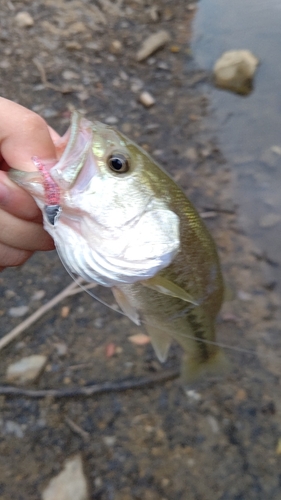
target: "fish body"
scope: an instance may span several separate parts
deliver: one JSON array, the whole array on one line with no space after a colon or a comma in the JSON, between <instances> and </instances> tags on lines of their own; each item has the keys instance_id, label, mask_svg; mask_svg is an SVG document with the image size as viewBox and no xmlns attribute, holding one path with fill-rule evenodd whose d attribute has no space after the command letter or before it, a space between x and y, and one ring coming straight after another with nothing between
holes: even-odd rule
<instances>
[{"instance_id":1,"label":"fish body","mask_svg":"<svg viewBox=\"0 0 281 500\"><path fill-rule=\"evenodd\" d=\"M110 127L97 122L91 122L74 113L66 139L67 145L58 163L41 165L39 171L33 173L13 172L10 177L31 193L43 213L44 226L53 238L61 260L72 275L80 276L88 282L94 281L104 286L111 287L117 302L126 315L137 324L144 323L150 336L158 358L162 361L166 359L171 340L176 339L184 349L183 372L184 380L192 380L200 375L225 365L224 355L215 344L215 320L223 299L223 281L216 247L210 234L193 206L182 191L162 168L143 150L122 134ZM55 196L50 197L48 190L55 190L56 195L53 207L47 202ZM38 159L34 162L38 169Z\"/></svg>"}]
</instances>

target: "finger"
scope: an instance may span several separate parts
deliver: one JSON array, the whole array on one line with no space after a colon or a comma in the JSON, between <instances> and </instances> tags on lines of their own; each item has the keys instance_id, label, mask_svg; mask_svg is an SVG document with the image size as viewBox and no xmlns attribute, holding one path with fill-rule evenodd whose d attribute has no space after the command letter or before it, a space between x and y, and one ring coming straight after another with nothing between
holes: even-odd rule
<instances>
[{"instance_id":1,"label":"finger","mask_svg":"<svg viewBox=\"0 0 281 500\"><path fill-rule=\"evenodd\" d=\"M41 224L36 223L19 219L8 213L0 210L0 221L1 233L0 235L1 243L14 248L31 251L42 250L50 250L54 248L53 240L47 232L43 228Z\"/></svg>"},{"instance_id":2,"label":"finger","mask_svg":"<svg viewBox=\"0 0 281 500\"><path fill-rule=\"evenodd\" d=\"M6 173L0 171L0 210L2 209L12 215L18 218L32 221L37 222L42 222L42 216L41 212L37 206L31 195L11 181L8 177Z\"/></svg>"},{"instance_id":3,"label":"finger","mask_svg":"<svg viewBox=\"0 0 281 500\"><path fill-rule=\"evenodd\" d=\"M32 254L32 252L24 250L22 250L10 247L4 244L0 243L0 271L1 271L7 267L18 266L23 264Z\"/></svg>"},{"instance_id":4,"label":"finger","mask_svg":"<svg viewBox=\"0 0 281 500\"><path fill-rule=\"evenodd\" d=\"M6 118L0 125L0 133L1 153L3 158L10 167L28 171L35 171L34 165L31 159L34 156L44 159L56 159L56 151L47 125L43 118L31 111L13 102L0 97L0 114Z\"/></svg>"}]
</instances>

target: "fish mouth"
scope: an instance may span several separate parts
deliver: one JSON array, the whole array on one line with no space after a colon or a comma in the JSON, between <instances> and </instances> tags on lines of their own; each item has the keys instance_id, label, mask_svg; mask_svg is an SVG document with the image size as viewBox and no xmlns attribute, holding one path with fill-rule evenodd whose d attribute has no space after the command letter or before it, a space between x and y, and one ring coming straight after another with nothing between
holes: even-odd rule
<instances>
[{"instance_id":1,"label":"fish mouth","mask_svg":"<svg viewBox=\"0 0 281 500\"><path fill-rule=\"evenodd\" d=\"M50 173L53 179L62 190L70 190L76 192L80 192L84 190L97 172L97 167L94 156L92 152L93 134L93 124L82 116L82 115L75 111L72 115L70 127L66 133L64 140L68 140L66 146L58 162L51 168Z\"/></svg>"}]
</instances>

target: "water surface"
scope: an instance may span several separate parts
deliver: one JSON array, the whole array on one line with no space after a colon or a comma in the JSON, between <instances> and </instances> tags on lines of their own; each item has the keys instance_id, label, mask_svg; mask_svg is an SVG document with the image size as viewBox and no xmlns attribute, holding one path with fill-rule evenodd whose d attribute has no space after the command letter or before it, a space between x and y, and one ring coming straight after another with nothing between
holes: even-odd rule
<instances>
[{"instance_id":1,"label":"water surface","mask_svg":"<svg viewBox=\"0 0 281 500\"><path fill-rule=\"evenodd\" d=\"M206 89L209 94L212 111L211 116L222 151L235 171L236 177L235 198L238 204L240 221L249 236L255 239L257 246L267 254L269 258L279 264L278 274L279 290L281 289L281 273L280 269L281 259L280 245L281 215L281 94L280 90L281 74L281 4L279 0L238 0L234 2L223 0L201 0L194 24L193 49L194 57L198 66L211 70L216 60L226 50L249 49L259 58L260 64L255 79L253 92L248 97L243 97L211 87Z\"/></svg>"}]
</instances>

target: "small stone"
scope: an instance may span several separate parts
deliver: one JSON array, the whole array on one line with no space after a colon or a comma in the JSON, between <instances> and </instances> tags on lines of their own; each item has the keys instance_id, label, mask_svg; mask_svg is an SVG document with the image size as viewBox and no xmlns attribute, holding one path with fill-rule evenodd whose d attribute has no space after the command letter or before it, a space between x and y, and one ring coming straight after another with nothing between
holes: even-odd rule
<instances>
[{"instance_id":1,"label":"small stone","mask_svg":"<svg viewBox=\"0 0 281 500\"><path fill-rule=\"evenodd\" d=\"M213 71L216 85L221 88L226 89L239 94L245 95L251 92L252 88L252 81L257 67L260 61L248 50L239 50L237 51L229 51L222 54L215 64Z\"/></svg>"},{"instance_id":2,"label":"small stone","mask_svg":"<svg viewBox=\"0 0 281 500\"><path fill-rule=\"evenodd\" d=\"M195 147L190 147L184 152L183 156L187 159L194 162L198 160L198 156L197 151Z\"/></svg>"},{"instance_id":3,"label":"small stone","mask_svg":"<svg viewBox=\"0 0 281 500\"><path fill-rule=\"evenodd\" d=\"M96 318L93 323L95 328L99 329L103 328L104 324L104 322L103 318L99 317L100 318Z\"/></svg>"},{"instance_id":4,"label":"small stone","mask_svg":"<svg viewBox=\"0 0 281 500\"><path fill-rule=\"evenodd\" d=\"M24 437L24 433L21 426L17 423L13 421L7 420L5 423L4 428L5 429L3 429L6 434L14 435L16 437L20 439Z\"/></svg>"},{"instance_id":5,"label":"small stone","mask_svg":"<svg viewBox=\"0 0 281 500\"><path fill-rule=\"evenodd\" d=\"M0 68L3 69L7 69L11 67L11 65L8 59L2 59L0 62Z\"/></svg>"},{"instance_id":6,"label":"small stone","mask_svg":"<svg viewBox=\"0 0 281 500\"><path fill-rule=\"evenodd\" d=\"M155 100L154 98L149 92L145 91L141 93L139 97L139 100L142 105L148 108L154 105L155 104Z\"/></svg>"},{"instance_id":7,"label":"small stone","mask_svg":"<svg viewBox=\"0 0 281 500\"><path fill-rule=\"evenodd\" d=\"M68 350L68 348L66 344L62 342L60 343L55 343L54 346L56 350L59 357L62 357L66 355Z\"/></svg>"},{"instance_id":8,"label":"small stone","mask_svg":"<svg viewBox=\"0 0 281 500\"><path fill-rule=\"evenodd\" d=\"M186 393L187 397L192 400L197 402L201 400L201 396L200 393L199 393L195 390L194 390L190 389L192 390L187 390Z\"/></svg>"},{"instance_id":9,"label":"small stone","mask_svg":"<svg viewBox=\"0 0 281 500\"><path fill-rule=\"evenodd\" d=\"M246 401L247 399L247 395L246 391L242 388L238 389L238 390L235 395L235 400L238 402Z\"/></svg>"},{"instance_id":10,"label":"small stone","mask_svg":"<svg viewBox=\"0 0 281 500\"><path fill-rule=\"evenodd\" d=\"M11 307L8 311L8 315L16 318L24 316L29 311L29 307L27 306L19 306L17 307Z\"/></svg>"},{"instance_id":11,"label":"small stone","mask_svg":"<svg viewBox=\"0 0 281 500\"><path fill-rule=\"evenodd\" d=\"M132 78L131 81L131 91L135 93L139 92L143 87L144 83L143 81L137 78Z\"/></svg>"},{"instance_id":12,"label":"small stone","mask_svg":"<svg viewBox=\"0 0 281 500\"><path fill-rule=\"evenodd\" d=\"M116 440L116 437L114 436L107 436L103 437L103 440L105 444L109 447L111 447L115 444Z\"/></svg>"},{"instance_id":13,"label":"small stone","mask_svg":"<svg viewBox=\"0 0 281 500\"><path fill-rule=\"evenodd\" d=\"M8 300L15 297L16 295L16 294L13 290L7 289L9 290L5 290L4 294L6 299Z\"/></svg>"},{"instance_id":14,"label":"small stone","mask_svg":"<svg viewBox=\"0 0 281 500\"><path fill-rule=\"evenodd\" d=\"M117 55L121 53L123 48L122 43L118 40L113 40L110 45L109 49L112 54Z\"/></svg>"},{"instance_id":15,"label":"small stone","mask_svg":"<svg viewBox=\"0 0 281 500\"><path fill-rule=\"evenodd\" d=\"M33 26L34 25L34 21L32 17L28 12L24 11L17 13L15 17L15 21L18 27L23 28L28 28Z\"/></svg>"},{"instance_id":16,"label":"small stone","mask_svg":"<svg viewBox=\"0 0 281 500\"><path fill-rule=\"evenodd\" d=\"M80 50L82 49L82 45L81 44L74 40L69 40L71 41L66 41L65 44L66 49L71 50L69 51L76 50Z\"/></svg>"},{"instance_id":17,"label":"small stone","mask_svg":"<svg viewBox=\"0 0 281 500\"><path fill-rule=\"evenodd\" d=\"M178 53L180 51L180 47L177 45L173 45L170 47L170 51L173 53Z\"/></svg>"},{"instance_id":18,"label":"small stone","mask_svg":"<svg viewBox=\"0 0 281 500\"><path fill-rule=\"evenodd\" d=\"M214 434L218 434L219 432L219 426L218 421L211 415L209 415L206 417L211 429Z\"/></svg>"},{"instance_id":19,"label":"small stone","mask_svg":"<svg viewBox=\"0 0 281 500\"><path fill-rule=\"evenodd\" d=\"M139 63L140 62L144 60L166 44L170 39L170 36L168 32L164 30L160 30L160 31L150 36L144 40L140 50L137 53L136 59Z\"/></svg>"},{"instance_id":20,"label":"small stone","mask_svg":"<svg viewBox=\"0 0 281 500\"><path fill-rule=\"evenodd\" d=\"M63 318L67 318L69 316L70 308L69 306L63 306L61 309L60 317L61 316Z\"/></svg>"},{"instance_id":21,"label":"small stone","mask_svg":"<svg viewBox=\"0 0 281 500\"><path fill-rule=\"evenodd\" d=\"M260 218L259 223L260 227L267 228L272 227L279 223L281 220L281 216L277 214L271 213Z\"/></svg>"},{"instance_id":22,"label":"small stone","mask_svg":"<svg viewBox=\"0 0 281 500\"><path fill-rule=\"evenodd\" d=\"M87 482L83 470L83 465L81 456L78 454L66 461L62 472L53 478L45 489L42 494L42 500L88 500L89 498Z\"/></svg>"},{"instance_id":23,"label":"small stone","mask_svg":"<svg viewBox=\"0 0 281 500\"><path fill-rule=\"evenodd\" d=\"M81 21L77 21L70 25L67 30L67 35L77 35L75 34L83 33L87 31L87 29L86 25L82 22Z\"/></svg>"},{"instance_id":24,"label":"small stone","mask_svg":"<svg viewBox=\"0 0 281 500\"><path fill-rule=\"evenodd\" d=\"M117 123L119 122L117 121L119 121L117 117L113 116L110 116L105 119L105 123L110 124L108 125L113 125Z\"/></svg>"},{"instance_id":25,"label":"small stone","mask_svg":"<svg viewBox=\"0 0 281 500\"><path fill-rule=\"evenodd\" d=\"M157 22L160 18L160 12L158 6L154 5L149 8L148 12L152 21Z\"/></svg>"},{"instance_id":26,"label":"small stone","mask_svg":"<svg viewBox=\"0 0 281 500\"><path fill-rule=\"evenodd\" d=\"M38 301L43 299L46 294L46 291L44 290L40 290L36 291L33 295L32 294L31 301Z\"/></svg>"},{"instance_id":27,"label":"small stone","mask_svg":"<svg viewBox=\"0 0 281 500\"><path fill-rule=\"evenodd\" d=\"M69 70L65 70L64 72L63 70L62 76L64 79L65 80L70 81L68 80L78 79L80 78L79 74L78 74L73 71Z\"/></svg>"},{"instance_id":28,"label":"small stone","mask_svg":"<svg viewBox=\"0 0 281 500\"><path fill-rule=\"evenodd\" d=\"M128 340L132 343L139 346L142 346L150 343L151 341L149 336L145 334L140 333L138 334L132 335L128 337Z\"/></svg>"},{"instance_id":29,"label":"small stone","mask_svg":"<svg viewBox=\"0 0 281 500\"><path fill-rule=\"evenodd\" d=\"M6 373L6 381L18 384L24 384L30 382L34 382L39 376L43 370L47 362L47 357L43 355L32 355L27 357L23 358L19 361L8 366Z\"/></svg>"}]
</instances>

